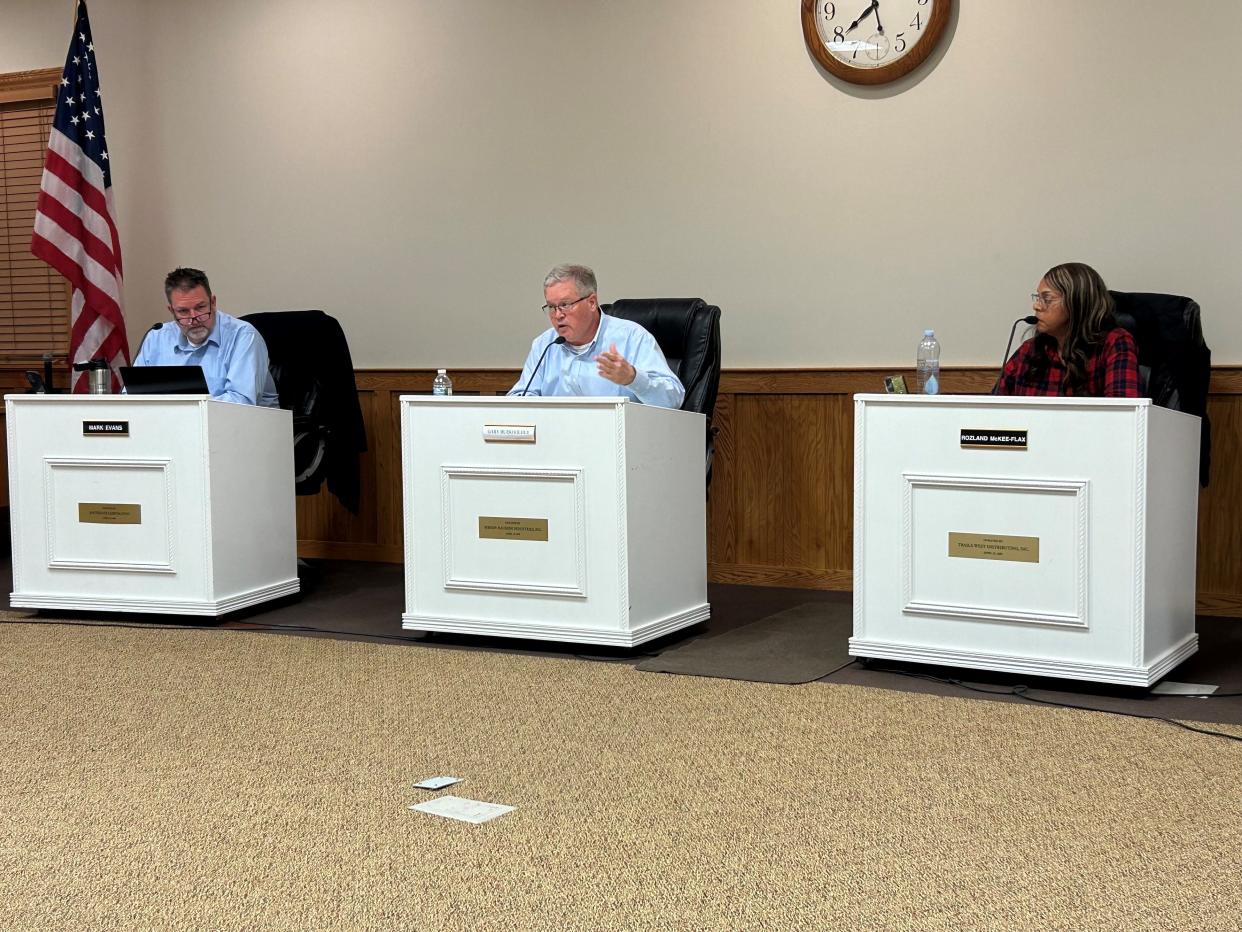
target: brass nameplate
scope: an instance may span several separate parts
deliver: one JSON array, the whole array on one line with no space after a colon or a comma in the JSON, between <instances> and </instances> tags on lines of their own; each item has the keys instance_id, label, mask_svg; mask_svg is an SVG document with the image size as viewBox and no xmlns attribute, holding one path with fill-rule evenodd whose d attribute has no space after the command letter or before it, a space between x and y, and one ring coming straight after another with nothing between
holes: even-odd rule
<instances>
[{"instance_id":1,"label":"brass nameplate","mask_svg":"<svg viewBox=\"0 0 1242 932\"><path fill-rule=\"evenodd\" d=\"M107 503L79 503L78 507L79 523L114 524L141 524L141 504Z\"/></svg>"},{"instance_id":2,"label":"brass nameplate","mask_svg":"<svg viewBox=\"0 0 1242 932\"><path fill-rule=\"evenodd\" d=\"M129 436L129 421L83 421L83 436Z\"/></svg>"},{"instance_id":3,"label":"brass nameplate","mask_svg":"<svg viewBox=\"0 0 1242 932\"><path fill-rule=\"evenodd\" d=\"M537 518L523 518L488 516L480 516L478 520L479 528L479 538L484 539L524 540L548 541L548 520Z\"/></svg>"},{"instance_id":4,"label":"brass nameplate","mask_svg":"<svg viewBox=\"0 0 1242 932\"><path fill-rule=\"evenodd\" d=\"M536 425L498 425L488 424L483 426L483 438L485 442L522 443L536 443Z\"/></svg>"},{"instance_id":5,"label":"brass nameplate","mask_svg":"<svg viewBox=\"0 0 1242 932\"><path fill-rule=\"evenodd\" d=\"M1034 563L1039 563L1039 538L1034 537L949 532L948 556L952 557Z\"/></svg>"},{"instance_id":6,"label":"brass nameplate","mask_svg":"<svg viewBox=\"0 0 1242 932\"><path fill-rule=\"evenodd\" d=\"M988 448L1027 449L1028 434L1027 430L985 429L970 429L962 428L960 432L960 445L964 448Z\"/></svg>"}]
</instances>

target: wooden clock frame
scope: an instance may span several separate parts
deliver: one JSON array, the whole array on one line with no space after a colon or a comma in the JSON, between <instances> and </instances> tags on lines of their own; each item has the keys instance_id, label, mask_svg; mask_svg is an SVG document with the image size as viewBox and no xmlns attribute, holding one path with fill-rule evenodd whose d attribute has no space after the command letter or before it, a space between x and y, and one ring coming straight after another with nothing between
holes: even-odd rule
<instances>
[{"instance_id":1,"label":"wooden clock frame","mask_svg":"<svg viewBox=\"0 0 1242 932\"><path fill-rule=\"evenodd\" d=\"M823 44L816 25L816 17L819 5L824 0L801 0L801 20L806 45L818 63L831 74L847 82L860 85L876 85L889 83L909 73L923 63L939 45L952 12L953 0L937 0L923 35L908 54L890 64L872 68L853 68L844 64L829 53Z\"/></svg>"}]
</instances>

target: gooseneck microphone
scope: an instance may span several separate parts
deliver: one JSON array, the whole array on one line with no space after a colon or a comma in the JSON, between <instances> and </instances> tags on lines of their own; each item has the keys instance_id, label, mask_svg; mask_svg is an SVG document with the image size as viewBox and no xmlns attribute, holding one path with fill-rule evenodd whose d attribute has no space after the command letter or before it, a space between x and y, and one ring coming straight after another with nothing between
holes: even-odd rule
<instances>
[{"instance_id":1,"label":"gooseneck microphone","mask_svg":"<svg viewBox=\"0 0 1242 932\"><path fill-rule=\"evenodd\" d=\"M150 335L153 332L161 329L164 323L163 321L158 321L151 326L140 341L138 345L137 353L141 353L145 341Z\"/></svg>"},{"instance_id":2,"label":"gooseneck microphone","mask_svg":"<svg viewBox=\"0 0 1242 932\"><path fill-rule=\"evenodd\" d=\"M1013 340L1015 335L1017 326L1021 324L1033 325L1037 323L1037 318L1033 315L1030 315L1017 319L1013 324L1004 356L1001 363L1001 371L992 389L991 394L995 395L999 388L1001 377L1005 365L1009 358Z\"/></svg>"},{"instance_id":3,"label":"gooseneck microphone","mask_svg":"<svg viewBox=\"0 0 1242 932\"><path fill-rule=\"evenodd\" d=\"M558 335L544 350L539 359L526 385L520 394L524 396L528 394L528 390L541 366L548 352L552 346L564 344L567 338Z\"/></svg>"}]
</instances>

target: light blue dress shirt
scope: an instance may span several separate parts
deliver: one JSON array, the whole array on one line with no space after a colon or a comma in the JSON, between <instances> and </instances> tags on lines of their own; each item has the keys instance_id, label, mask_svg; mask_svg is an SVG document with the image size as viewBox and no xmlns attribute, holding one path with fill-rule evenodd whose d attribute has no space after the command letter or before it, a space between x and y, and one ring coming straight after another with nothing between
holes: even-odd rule
<instances>
[{"instance_id":1,"label":"light blue dress shirt","mask_svg":"<svg viewBox=\"0 0 1242 932\"><path fill-rule=\"evenodd\" d=\"M556 396L622 396L647 404L679 409L686 391L670 368L654 337L642 326L631 321L601 314L600 323L593 341L580 354L566 344L551 347L527 393L531 395ZM599 376L594 357L614 344L620 354L636 369L635 379L630 385L622 386ZM533 341L520 378L508 394L519 395L530 379L541 355L557 336L555 328L549 328Z\"/></svg>"},{"instance_id":2,"label":"light blue dress shirt","mask_svg":"<svg viewBox=\"0 0 1242 932\"><path fill-rule=\"evenodd\" d=\"M216 311L214 328L201 346L192 345L176 322L167 321L158 329L147 334L134 361L135 366L164 366L201 365L212 399L277 408L280 402L269 369L269 354L263 339L252 325L227 314Z\"/></svg>"}]
</instances>

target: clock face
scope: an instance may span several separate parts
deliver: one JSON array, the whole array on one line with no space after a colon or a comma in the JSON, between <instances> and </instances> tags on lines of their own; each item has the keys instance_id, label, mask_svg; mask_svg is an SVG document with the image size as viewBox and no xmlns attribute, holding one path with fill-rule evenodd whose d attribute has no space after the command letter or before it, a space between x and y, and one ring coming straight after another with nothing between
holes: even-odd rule
<instances>
[{"instance_id":1,"label":"clock face","mask_svg":"<svg viewBox=\"0 0 1242 932\"><path fill-rule=\"evenodd\" d=\"M950 12L951 0L802 0L803 35L816 59L830 72L848 81L864 84L882 83L904 75L926 59L942 36Z\"/></svg>"}]
</instances>

